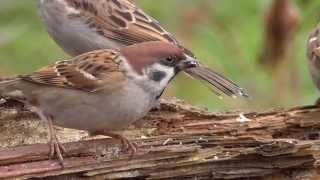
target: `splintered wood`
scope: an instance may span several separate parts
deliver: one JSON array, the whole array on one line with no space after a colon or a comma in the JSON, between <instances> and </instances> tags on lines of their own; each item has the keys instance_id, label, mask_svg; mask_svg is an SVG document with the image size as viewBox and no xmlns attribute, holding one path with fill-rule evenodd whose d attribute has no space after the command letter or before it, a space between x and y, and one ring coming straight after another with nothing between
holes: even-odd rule
<instances>
[{"instance_id":1,"label":"splintered wood","mask_svg":"<svg viewBox=\"0 0 320 180\"><path fill-rule=\"evenodd\" d=\"M124 133L137 144L139 148L138 152L132 156L126 152L122 152L118 141L110 138L88 138L85 132L58 128L60 139L64 140L68 153L65 157L64 168L63 170L57 161L48 159L49 146L45 144L33 144L38 142L45 143L47 136L43 126L33 124L39 124L35 115L20 108L15 111L8 107L2 107L0 117L0 144L7 147L0 148L0 178L21 179L35 178L50 179L82 178L87 179L219 179L253 178L258 179L315 179L320 178L317 173L320 155L319 151L320 107L302 107L291 109L283 109L260 113L245 113L241 112L225 113L211 113L191 106L176 100L162 102L160 109L152 112L142 121L137 124L138 128L131 128ZM27 141L20 140L15 142L13 137L20 133L26 135ZM9 127L13 130L10 135L10 129L2 130ZM32 132L24 133L24 129Z\"/></svg>"}]
</instances>

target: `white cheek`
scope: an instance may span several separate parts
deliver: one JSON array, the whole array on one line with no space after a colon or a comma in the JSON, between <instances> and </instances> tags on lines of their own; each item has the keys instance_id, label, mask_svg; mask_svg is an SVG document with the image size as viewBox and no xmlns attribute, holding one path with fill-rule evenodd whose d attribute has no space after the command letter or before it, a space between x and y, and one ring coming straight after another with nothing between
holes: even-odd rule
<instances>
[{"instance_id":1,"label":"white cheek","mask_svg":"<svg viewBox=\"0 0 320 180\"><path fill-rule=\"evenodd\" d=\"M175 74L174 68L173 67L169 67L162 65L158 64L154 64L145 69L143 69L143 73L139 74L133 70L131 66L127 63L125 59L123 59L121 68L129 79L130 79L136 84L137 84L152 94L156 96L157 96L165 89L172 78ZM161 71L165 73L167 75L159 82L152 80L148 77L148 73L152 71Z\"/></svg>"},{"instance_id":2,"label":"white cheek","mask_svg":"<svg viewBox=\"0 0 320 180\"><path fill-rule=\"evenodd\" d=\"M172 78L175 74L174 69L173 67L170 67L159 64L155 64L153 65L152 65L150 69L157 69L155 70L165 72L166 76L159 82L154 82L156 85L160 87L160 89L162 89L166 87Z\"/></svg>"}]
</instances>

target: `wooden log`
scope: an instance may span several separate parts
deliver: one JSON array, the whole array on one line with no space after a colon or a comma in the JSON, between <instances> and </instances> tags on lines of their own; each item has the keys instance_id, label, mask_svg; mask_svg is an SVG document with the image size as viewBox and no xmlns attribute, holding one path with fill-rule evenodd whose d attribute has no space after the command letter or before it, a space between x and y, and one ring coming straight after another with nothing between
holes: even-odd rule
<instances>
[{"instance_id":1,"label":"wooden log","mask_svg":"<svg viewBox=\"0 0 320 180\"><path fill-rule=\"evenodd\" d=\"M139 148L138 152L132 156L126 152L122 152L119 142L113 139L105 138L82 140L88 135L80 131L72 131L75 135L69 136L71 130L63 129L57 129L62 140L67 139L65 145L68 153L65 157L64 168L63 170L57 161L48 157L49 149L48 145L38 143L45 142L46 136L40 136L44 127L33 126L36 116L26 110L17 110L4 107L0 109L0 142L4 147L0 148L0 178L23 179L36 178L53 179L78 178L89 179L220 179L250 178L271 179L278 177L292 179L299 173L299 177L308 175L313 178L319 177L316 170L319 163L319 147L320 141L317 136L319 127L320 108L313 106L274 110L259 113L253 112L243 112L213 113L193 107L180 101L174 100L162 102L160 110L151 112L143 121L139 129L131 127L124 133L137 144ZM32 132L30 136L36 137L31 141L21 141L13 142L18 133L25 133L14 129L21 126L25 128L26 124L31 126ZM3 127L13 127L11 135L9 129L5 134ZM22 123L28 121L33 123Z\"/></svg>"}]
</instances>

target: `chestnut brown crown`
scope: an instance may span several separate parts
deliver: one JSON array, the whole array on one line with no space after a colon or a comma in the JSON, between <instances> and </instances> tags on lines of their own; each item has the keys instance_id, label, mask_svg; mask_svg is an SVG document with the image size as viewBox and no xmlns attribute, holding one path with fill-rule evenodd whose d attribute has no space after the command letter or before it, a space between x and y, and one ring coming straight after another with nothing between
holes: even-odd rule
<instances>
[{"instance_id":1,"label":"chestnut brown crown","mask_svg":"<svg viewBox=\"0 0 320 180\"><path fill-rule=\"evenodd\" d=\"M138 44L125 47L120 50L122 55L126 58L128 62L137 73L142 74L142 72L143 68L162 60L169 60L167 61L173 60L177 65L181 61L187 59L187 58L182 49L173 44L168 43L159 41L151 41L153 42L148 42L140 43Z\"/></svg>"}]
</instances>

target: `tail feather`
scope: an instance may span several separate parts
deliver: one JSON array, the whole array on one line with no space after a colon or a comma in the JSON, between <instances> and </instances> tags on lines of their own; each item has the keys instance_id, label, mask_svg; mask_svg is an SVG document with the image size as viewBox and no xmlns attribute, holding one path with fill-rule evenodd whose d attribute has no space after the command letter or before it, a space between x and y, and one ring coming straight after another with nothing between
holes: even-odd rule
<instances>
[{"instance_id":1,"label":"tail feather","mask_svg":"<svg viewBox=\"0 0 320 180\"><path fill-rule=\"evenodd\" d=\"M237 84L230 80L215 72L207 67L203 66L198 67L186 70L186 73L190 75L190 76L203 82L207 83L211 85L210 88L215 94L219 96L222 95L218 92L222 92L228 96L235 97L243 96L241 97L248 97L248 94L240 87Z\"/></svg>"},{"instance_id":2,"label":"tail feather","mask_svg":"<svg viewBox=\"0 0 320 180\"><path fill-rule=\"evenodd\" d=\"M15 77L11 78L1 78L0 81L0 97L5 98L14 98L19 97L21 96L17 94L19 94L16 87L17 81L19 81L19 79Z\"/></svg>"}]
</instances>

